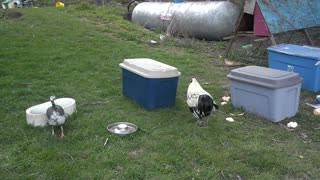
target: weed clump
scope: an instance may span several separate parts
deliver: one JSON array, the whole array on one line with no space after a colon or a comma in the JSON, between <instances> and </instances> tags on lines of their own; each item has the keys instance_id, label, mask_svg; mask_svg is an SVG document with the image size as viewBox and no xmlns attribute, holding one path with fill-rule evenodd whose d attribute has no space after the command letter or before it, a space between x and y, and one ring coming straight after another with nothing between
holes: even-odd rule
<instances>
[{"instance_id":1,"label":"weed clump","mask_svg":"<svg viewBox=\"0 0 320 180\"><path fill-rule=\"evenodd\" d=\"M77 10L85 11L88 10L94 10L95 9L95 5L91 4L87 2L82 2L80 3L74 6L76 7L73 7Z\"/></svg>"}]
</instances>

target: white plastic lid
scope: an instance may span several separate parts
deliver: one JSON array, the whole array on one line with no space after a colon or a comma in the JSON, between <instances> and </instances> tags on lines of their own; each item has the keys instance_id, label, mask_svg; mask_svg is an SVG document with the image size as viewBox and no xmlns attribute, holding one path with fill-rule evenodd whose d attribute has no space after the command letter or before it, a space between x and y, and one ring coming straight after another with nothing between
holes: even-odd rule
<instances>
[{"instance_id":1,"label":"white plastic lid","mask_svg":"<svg viewBox=\"0 0 320 180\"><path fill-rule=\"evenodd\" d=\"M174 67L154 60L147 58L137 58L133 59L125 59L122 64L120 62L120 67L134 73L146 78L169 78L176 77L180 76L181 73Z\"/></svg>"}]
</instances>

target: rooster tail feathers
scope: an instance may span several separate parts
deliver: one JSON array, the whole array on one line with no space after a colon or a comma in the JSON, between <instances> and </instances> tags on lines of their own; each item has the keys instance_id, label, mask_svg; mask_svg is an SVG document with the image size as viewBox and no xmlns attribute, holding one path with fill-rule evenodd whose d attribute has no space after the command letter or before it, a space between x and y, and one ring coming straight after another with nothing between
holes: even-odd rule
<instances>
[{"instance_id":1,"label":"rooster tail feathers","mask_svg":"<svg viewBox=\"0 0 320 180\"><path fill-rule=\"evenodd\" d=\"M210 115L212 108L213 110L214 103L212 99L209 95L201 95L199 96L198 105L198 109L200 112L200 114L204 114L202 115L206 116Z\"/></svg>"},{"instance_id":2,"label":"rooster tail feathers","mask_svg":"<svg viewBox=\"0 0 320 180\"><path fill-rule=\"evenodd\" d=\"M215 103L217 102L213 101L213 106L216 107L214 108L218 110L219 108L219 106Z\"/></svg>"}]
</instances>

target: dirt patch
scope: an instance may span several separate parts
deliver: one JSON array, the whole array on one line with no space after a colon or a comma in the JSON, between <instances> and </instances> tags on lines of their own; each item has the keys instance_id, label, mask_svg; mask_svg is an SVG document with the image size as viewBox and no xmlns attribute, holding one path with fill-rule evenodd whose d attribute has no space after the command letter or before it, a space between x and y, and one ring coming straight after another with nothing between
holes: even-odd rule
<instances>
[{"instance_id":1,"label":"dirt patch","mask_svg":"<svg viewBox=\"0 0 320 180\"><path fill-rule=\"evenodd\" d=\"M130 150L129 155L132 157L136 157L142 154L143 154L144 150L142 149L136 149L131 151Z\"/></svg>"},{"instance_id":2,"label":"dirt patch","mask_svg":"<svg viewBox=\"0 0 320 180\"><path fill-rule=\"evenodd\" d=\"M19 12L9 12L5 14L5 17L10 18L17 19L15 18L20 18L23 14Z\"/></svg>"}]
</instances>

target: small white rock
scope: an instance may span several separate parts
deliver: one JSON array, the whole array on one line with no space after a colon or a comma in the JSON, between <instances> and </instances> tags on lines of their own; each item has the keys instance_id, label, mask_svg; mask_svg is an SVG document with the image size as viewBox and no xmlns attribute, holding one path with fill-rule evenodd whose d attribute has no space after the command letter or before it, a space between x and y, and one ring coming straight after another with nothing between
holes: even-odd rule
<instances>
[{"instance_id":1,"label":"small white rock","mask_svg":"<svg viewBox=\"0 0 320 180\"><path fill-rule=\"evenodd\" d=\"M234 122L234 119L232 117L228 117L227 119L226 117L226 121L233 122Z\"/></svg>"},{"instance_id":2,"label":"small white rock","mask_svg":"<svg viewBox=\"0 0 320 180\"><path fill-rule=\"evenodd\" d=\"M298 124L296 123L298 122L289 122L287 125L287 127L292 128L296 128Z\"/></svg>"},{"instance_id":3,"label":"small white rock","mask_svg":"<svg viewBox=\"0 0 320 180\"><path fill-rule=\"evenodd\" d=\"M157 42L153 40L150 40L150 43L153 44L157 44Z\"/></svg>"}]
</instances>

